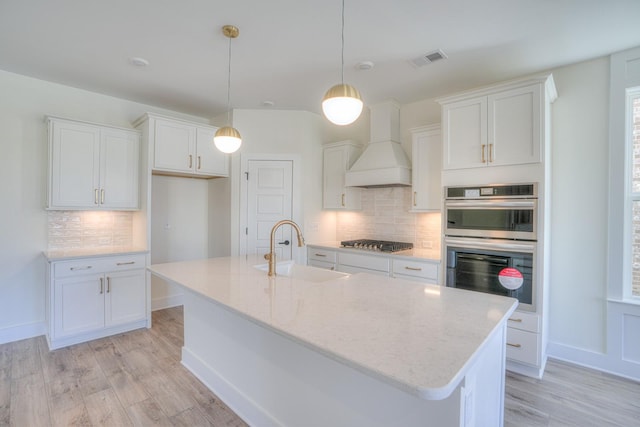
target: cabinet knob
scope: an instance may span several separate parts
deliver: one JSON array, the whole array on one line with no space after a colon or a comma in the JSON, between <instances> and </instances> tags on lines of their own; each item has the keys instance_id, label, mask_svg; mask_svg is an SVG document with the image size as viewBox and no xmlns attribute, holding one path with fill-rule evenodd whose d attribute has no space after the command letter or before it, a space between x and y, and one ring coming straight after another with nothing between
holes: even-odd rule
<instances>
[{"instance_id":1,"label":"cabinet knob","mask_svg":"<svg viewBox=\"0 0 640 427\"><path fill-rule=\"evenodd\" d=\"M107 279L107 288L106 292L109 293L110 293L110 277L107 276L106 281Z\"/></svg>"},{"instance_id":2,"label":"cabinet knob","mask_svg":"<svg viewBox=\"0 0 640 427\"><path fill-rule=\"evenodd\" d=\"M101 189L101 204L104 204L105 202L105 190L103 189Z\"/></svg>"},{"instance_id":3,"label":"cabinet knob","mask_svg":"<svg viewBox=\"0 0 640 427\"><path fill-rule=\"evenodd\" d=\"M486 144L482 144L481 148L482 162L482 163L486 163L485 154Z\"/></svg>"},{"instance_id":4,"label":"cabinet knob","mask_svg":"<svg viewBox=\"0 0 640 427\"><path fill-rule=\"evenodd\" d=\"M104 282L102 277L98 280L100 280L100 294L103 294L104 292Z\"/></svg>"},{"instance_id":5,"label":"cabinet knob","mask_svg":"<svg viewBox=\"0 0 640 427\"><path fill-rule=\"evenodd\" d=\"M94 189L94 204L99 204L99 199L98 201L99 196L98 195L99 191L98 189Z\"/></svg>"},{"instance_id":6,"label":"cabinet knob","mask_svg":"<svg viewBox=\"0 0 640 427\"><path fill-rule=\"evenodd\" d=\"M345 204L345 195L346 194L342 193L341 198L341 204L344 208Z\"/></svg>"},{"instance_id":7,"label":"cabinet knob","mask_svg":"<svg viewBox=\"0 0 640 427\"><path fill-rule=\"evenodd\" d=\"M193 165L192 166L193 161L193 157L190 153L189 158L189 166L187 166L191 169Z\"/></svg>"},{"instance_id":8,"label":"cabinet knob","mask_svg":"<svg viewBox=\"0 0 640 427\"><path fill-rule=\"evenodd\" d=\"M200 170L201 168L201 156L197 156L197 169Z\"/></svg>"},{"instance_id":9,"label":"cabinet knob","mask_svg":"<svg viewBox=\"0 0 640 427\"><path fill-rule=\"evenodd\" d=\"M489 150L488 148L489 156L489 162L491 162L491 164L494 160L493 159L493 148L494 144L492 143L490 144L489 145Z\"/></svg>"}]
</instances>

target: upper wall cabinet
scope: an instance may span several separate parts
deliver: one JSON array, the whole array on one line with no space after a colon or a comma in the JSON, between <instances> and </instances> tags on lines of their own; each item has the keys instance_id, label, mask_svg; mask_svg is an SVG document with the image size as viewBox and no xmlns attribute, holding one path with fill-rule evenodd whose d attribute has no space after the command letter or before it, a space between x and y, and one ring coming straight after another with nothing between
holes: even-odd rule
<instances>
[{"instance_id":1,"label":"upper wall cabinet","mask_svg":"<svg viewBox=\"0 0 640 427\"><path fill-rule=\"evenodd\" d=\"M443 159L443 169L447 170L454 169L539 163L543 161L543 141L547 120L548 105L556 99L557 95L552 76L542 77L516 81L459 94L437 100L442 106Z\"/></svg>"},{"instance_id":2,"label":"upper wall cabinet","mask_svg":"<svg viewBox=\"0 0 640 427\"><path fill-rule=\"evenodd\" d=\"M357 159L362 150L361 145L351 141L342 141L324 145L323 156L323 209L356 210L361 209L361 188L345 187L345 174Z\"/></svg>"},{"instance_id":3,"label":"upper wall cabinet","mask_svg":"<svg viewBox=\"0 0 640 427\"><path fill-rule=\"evenodd\" d=\"M95 209L122 210L135 210L139 208L139 165L140 135L138 131L99 125L51 117L47 117L49 149L48 168L48 190L47 205L48 209L69 210L91 210Z\"/></svg>"},{"instance_id":4,"label":"upper wall cabinet","mask_svg":"<svg viewBox=\"0 0 640 427\"><path fill-rule=\"evenodd\" d=\"M441 148L442 146L440 125L432 125L411 129L412 139L412 205L410 211L414 212L433 211L437 211L441 209L441 165L442 161Z\"/></svg>"},{"instance_id":5,"label":"upper wall cabinet","mask_svg":"<svg viewBox=\"0 0 640 427\"><path fill-rule=\"evenodd\" d=\"M154 173L182 176L192 176L204 178L219 177L227 177L229 173L229 156L217 150L213 144L213 137L217 128L176 119L150 114L146 114L135 123L138 128L142 127L145 134L149 139L151 165Z\"/></svg>"}]
</instances>

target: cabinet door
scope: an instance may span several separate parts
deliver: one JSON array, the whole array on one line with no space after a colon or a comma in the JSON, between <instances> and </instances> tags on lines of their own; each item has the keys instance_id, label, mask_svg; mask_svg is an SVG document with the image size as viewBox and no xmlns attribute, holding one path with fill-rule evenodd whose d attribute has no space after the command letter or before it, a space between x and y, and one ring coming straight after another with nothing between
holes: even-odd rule
<instances>
[{"instance_id":1,"label":"cabinet door","mask_svg":"<svg viewBox=\"0 0 640 427\"><path fill-rule=\"evenodd\" d=\"M146 317L146 295L145 272L143 269L115 272L106 274L105 302L106 310L106 326L113 326L143 319Z\"/></svg>"},{"instance_id":2,"label":"cabinet door","mask_svg":"<svg viewBox=\"0 0 640 427\"><path fill-rule=\"evenodd\" d=\"M542 162L540 145L541 137L541 85L535 85L501 92L488 97L488 120L489 165L510 165Z\"/></svg>"},{"instance_id":3,"label":"cabinet door","mask_svg":"<svg viewBox=\"0 0 640 427\"><path fill-rule=\"evenodd\" d=\"M123 130L106 128L101 131L100 158L100 205L105 208L124 209L138 209L139 175L139 134Z\"/></svg>"},{"instance_id":4,"label":"cabinet door","mask_svg":"<svg viewBox=\"0 0 640 427\"><path fill-rule=\"evenodd\" d=\"M196 128L196 158L195 173L213 176L228 176L228 155L219 151L213 144L213 139L216 130L209 128Z\"/></svg>"},{"instance_id":5,"label":"cabinet door","mask_svg":"<svg viewBox=\"0 0 640 427\"><path fill-rule=\"evenodd\" d=\"M92 126L55 120L50 122L50 168L49 197L48 204L50 208L85 208L98 207L99 180L100 132L99 128Z\"/></svg>"},{"instance_id":6,"label":"cabinet door","mask_svg":"<svg viewBox=\"0 0 640 427\"><path fill-rule=\"evenodd\" d=\"M350 158L356 155L348 145L325 148L323 155L323 208L328 209L361 209L361 189L345 187L345 174L354 159Z\"/></svg>"},{"instance_id":7,"label":"cabinet door","mask_svg":"<svg viewBox=\"0 0 640 427\"><path fill-rule=\"evenodd\" d=\"M167 171L191 173L194 169L196 159L194 158L195 150L195 126L185 124L168 120L160 119L155 119L155 126L154 155L154 169Z\"/></svg>"},{"instance_id":8,"label":"cabinet door","mask_svg":"<svg viewBox=\"0 0 640 427\"><path fill-rule=\"evenodd\" d=\"M443 105L442 114L443 149L443 169L460 169L487 166L487 97L479 97Z\"/></svg>"},{"instance_id":9,"label":"cabinet door","mask_svg":"<svg viewBox=\"0 0 640 427\"><path fill-rule=\"evenodd\" d=\"M56 339L62 337L98 330L104 327L104 301L105 283L102 275L84 275L76 277L55 280L54 285L54 334Z\"/></svg>"},{"instance_id":10,"label":"cabinet door","mask_svg":"<svg viewBox=\"0 0 640 427\"><path fill-rule=\"evenodd\" d=\"M441 210L441 146L442 146L440 129L438 128L413 134L412 151L412 186L413 192L412 211L420 211Z\"/></svg>"}]
</instances>

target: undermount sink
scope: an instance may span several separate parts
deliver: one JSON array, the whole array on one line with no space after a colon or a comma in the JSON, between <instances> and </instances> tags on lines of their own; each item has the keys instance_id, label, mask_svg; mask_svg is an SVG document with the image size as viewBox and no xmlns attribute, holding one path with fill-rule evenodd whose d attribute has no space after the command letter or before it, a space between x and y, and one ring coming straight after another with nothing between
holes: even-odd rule
<instances>
[{"instance_id":1,"label":"undermount sink","mask_svg":"<svg viewBox=\"0 0 640 427\"><path fill-rule=\"evenodd\" d=\"M276 275L288 277L313 282L322 282L348 276L350 274L320 268L297 264L291 260L276 263ZM266 273L268 272L268 263L256 265L253 267Z\"/></svg>"}]
</instances>

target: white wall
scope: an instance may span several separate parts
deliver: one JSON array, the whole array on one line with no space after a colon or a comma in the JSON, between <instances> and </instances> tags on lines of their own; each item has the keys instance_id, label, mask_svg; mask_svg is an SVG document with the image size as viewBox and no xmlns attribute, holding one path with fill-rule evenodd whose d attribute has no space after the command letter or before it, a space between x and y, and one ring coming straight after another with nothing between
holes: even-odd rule
<instances>
[{"instance_id":1,"label":"white wall","mask_svg":"<svg viewBox=\"0 0 640 427\"><path fill-rule=\"evenodd\" d=\"M606 271L607 249L608 161L609 61L607 57L552 70L558 92L558 98L552 107L552 179L551 236L550 325L550 341L594 352L606 352Z\"/></svg>"},{"instance_id":2,"label":"white wall","mask_svg":"<svg viewBox=\"0 0 640 427\"><path fill-rule=\"evenodd\" d=\"M151 217L151 263L174 262L208 257L208 227L209 221L208 180L163 176L152 176ZM152 275L152 309L158 309L182 304L182 290L178 287Z\"/></svg>"},{"instance_id":3,"label":"white wall","mask_svg":"<svg viewBox=\"0 0 640 427\"><path fill-rule=\"evenodd\" d=\"M239 253L240 184L242 178L241 157L253 154L295 154L300 156L301 162L300 186L302 219L301 224L306 241L311 242L335 238L335 213L322 211L322 142L322 118L317 114L300 111L262 110L234 110L233 123L243 137L243 144L239 152L233 154L231 185L231 212L232 254ZM311 226L317 224L317 230Z\"/></svg>"},{"instance_id":4,"label":"white wall","mask_svg":"<svg viewBox=\"0 0 640 427\"><path fill-rule=\"evenodd\" d=\"M45 261L41 254L47 247L47 216L44 209L45 201L47 150L45 115L52 115L131 128L131 123L145 112L150 111L189 119L190 116L150 106L22 76L0 70L0 162L0 194L2 201L0 212L0 343L44 333Z\"/></svg>"}]
</instances>

